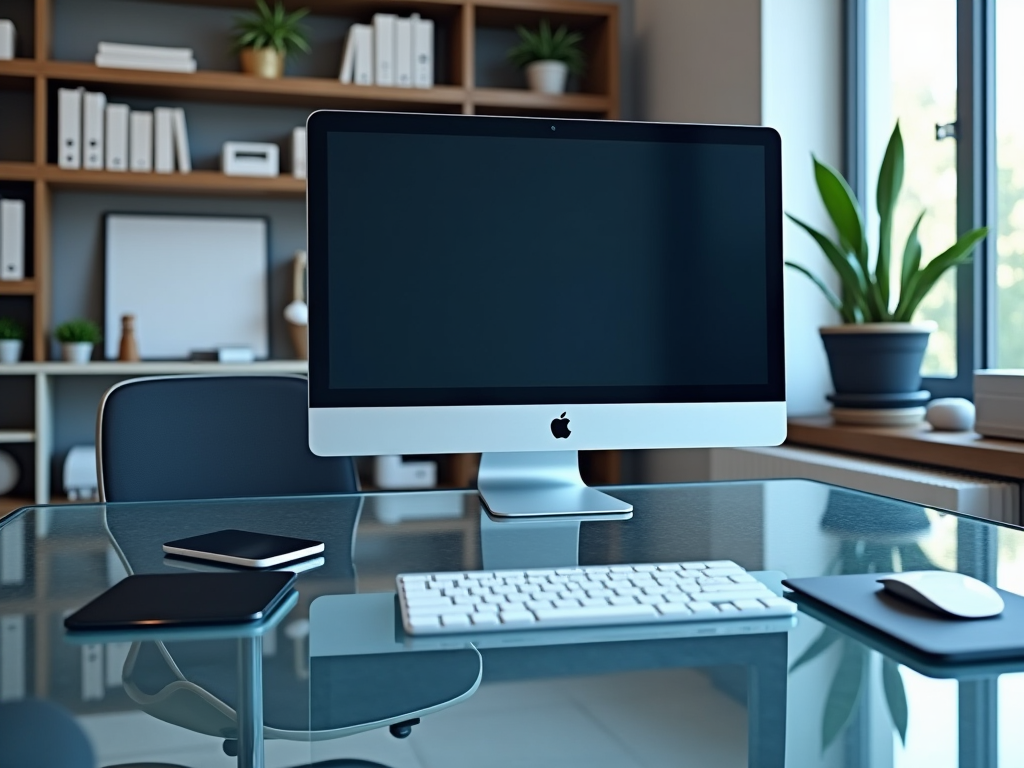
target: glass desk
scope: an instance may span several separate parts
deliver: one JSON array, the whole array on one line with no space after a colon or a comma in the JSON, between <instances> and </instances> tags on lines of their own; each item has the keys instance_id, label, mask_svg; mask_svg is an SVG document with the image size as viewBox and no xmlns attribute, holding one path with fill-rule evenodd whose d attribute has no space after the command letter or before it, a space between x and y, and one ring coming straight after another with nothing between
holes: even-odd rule
<instances>
[{"instance_id":1,"label":"glass desk","mask_svg":"<svg viewBox=\"0 0 1024 768\"><path fill-rule=\"evenodd\" d=\"M394 768L483 768L497 766L617 768L761 766L880 768L887 766L1024 766L1024 731L1016 722L1024 701L1024 672L999 668L963 675L928 674L852 633L802 613L795 619L537 632L434 640L404 637L395 613L394 577L401 572L732 559L776 586L781 578L936 567L957 570L1024 595L1024 531L809 481L779 481L619 487L611 490L637 510L629 520L508 522L490 520L470 491L26 508L0 523L0 735L0 766L14 743L3 722L18 723L16 737L39 750L80 745L80 757L61 756L63 766L159 763L187 766L379 765ZM257 632L215 635L71 638L61 619L128 574L210 567L163 558L163 541L224 528L244 528L326 541L324 561L298 575L296 598ZM408 738L393 737L417 717Z\"/></svg>"}]
</instances>

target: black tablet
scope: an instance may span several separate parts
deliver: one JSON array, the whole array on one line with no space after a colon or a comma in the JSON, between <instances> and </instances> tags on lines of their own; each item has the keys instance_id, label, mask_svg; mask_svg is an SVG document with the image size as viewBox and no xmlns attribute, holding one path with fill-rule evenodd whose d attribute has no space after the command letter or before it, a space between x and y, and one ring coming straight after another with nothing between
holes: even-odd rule
<instances>
[{"instance_id":1,"label":"black tablet","mask_svg":"<svg viewBox=\"0 0 1024 768\"><path fill-rule=\"evenodd\" d=\"M167 542L163 546L163 551L168 554L253 568L270 568L290 562L314 556L323 552L325 547L323 542L234 529L228 529Z\"/></svg>"},{"instance_id":2,"label":"black tablet","mask_svg":"<svg viewBox=\"0 0 1024 768\"><path fill-rule=\"evenodd\" d=\"M292 572L261 572L154 574L129 576L65 619L64 624L68 630L109 630L154 627L200 626L257 622L264 618L288 595L296 577Z\"/></svg>"}]
</instances>

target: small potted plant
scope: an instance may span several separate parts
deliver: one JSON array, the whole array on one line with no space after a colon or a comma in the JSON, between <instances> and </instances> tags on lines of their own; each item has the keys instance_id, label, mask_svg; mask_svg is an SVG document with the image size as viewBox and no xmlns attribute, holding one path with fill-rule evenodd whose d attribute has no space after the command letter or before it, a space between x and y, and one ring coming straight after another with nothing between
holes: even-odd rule
<instances>
[{"instance_id":1,"label":"small potted plant","mask_svg":"<svg viewBox=\"0 0 1024 768\"><path fill-rule=\"evenodd\" d=\"M0 317L0 363L11 364L19 362L21 358L24 335L24 329L17 321L8 317Z\"/></svg>"},{"instance_id":2,"label":"small potted plant","mask_svg":"<svg viewBox=\"0 0 1024 768\"><path fill-rule=\"evenodd\" d=\"M264 0L256 0L256 10L237 19L234 30L236 36L234 47L240 54L242 72L265 78L278 78L283 76L285 57L301 52L309 53L310 47L306 33L298 22L310 12L305 8L287 14L282 3L278 0L272 10Z\"/></svg>"},{"instance_id":3,"label":"small potted plant","mask_svg":"<svg viewBox=\"0 0 1024 768\"><path fill-rule=\"evenodd\" d=\"M904 148L898 121L888 143L879 174L876 197L880 223L878 253L872 261L869 256L864 214L850 187L837 171L814 158L814 171L819 193L839 237L834 240L787 212L788 217L813 237L839 278L842 289L837 295L826 282L803 266L789 261L785 264L810 278L841 317L844 324L820 328L835 388L833 416L837 421L884 424L912 423L921 419L930 393L921 390L921 366L933 323L913 323L914 311L947 270L971 262L974 246L988 234L987 226L966 232L953 245L924 264L918 230L925 213L921 211L903 249L898 278L891 285L893 216L903 178Z\"/></svg>"},{"instance_id":4,"label":"small potted plant","mask_svg":"<svg viewBox=\"0 0 1024 768\"><path fill-rule=\"evenodd\" d=\"M567 27L561 26L553 32L548 21L544 19L540 23L538 31L534 32L521 26L517 27L520 43L508 52L508 58L515 65L526 70L527 78L531 89L536 92L558 94L564 93L569 72L578 75L584 73L585 59L580 45L584 37L578 32L570 32Z\"/></svg>"},{"instance_id":5,"label":"small potted plant","mask_svg":"<svg viewBox=\"0 0 1024 768\"><path fill-rule=\"evenodd\" d=\"M65 322L55 329L55 337L62 345L63 359L70 363L88 363L91 358L94 346L102 338L98 326L90 320L76 319Z\"/></svg>"}]
</instances>

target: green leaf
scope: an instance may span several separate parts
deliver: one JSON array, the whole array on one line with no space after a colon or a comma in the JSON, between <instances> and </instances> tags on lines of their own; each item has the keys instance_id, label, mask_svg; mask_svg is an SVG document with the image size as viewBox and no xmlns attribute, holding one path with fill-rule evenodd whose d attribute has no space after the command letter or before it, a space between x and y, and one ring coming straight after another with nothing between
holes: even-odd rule
<instances>
[{"instance_id":1,"label":"green leaf","mask_svg":"<svg viewBox=\"0 0 1024 768\"><path fill-rule=\"evenodd\" d=\"M790 214L786 214L788 218L809 233L817 243L839 276L843 289L844 306L848 307L851 313L858 308L865 318L872 316L866 297L867 291L864 274L861 272L859 262L846 254L831 240L825 235L799 219Z\"/></svg>"},{"instance_id":2,"label":"green leaf","mask_svg":"<svg viewBox=\"0 0 1024 768\"><path fill-rule=\"evenodd\" d=\"M789 671L792 673L819 656L841 638L842 634L827 625L816 639L800 656L792 665Z\"/></svg>"},{"instance_id":3,"label":"green leaf","mask_svg":"<svg viewBox=\"0 0 1024 768\"><path fill-rule=\"evenodd\" d=\"M843 651L841 659L828 691L822 723L822 753L828 748L849 722L856 709L864 682L867 650L861 645L853 641L846 640L843 645Z\"/></svg>"},{"instance_id":4,"label":"green leaf","mask_svg":"<svg viewBox=\"0 0 1024 768\"><path fill-rule=\"evenodd\" d=\"M858 260L865 274L869 274L867 246L862 213L853 193L846 181L836 170L813 157L815 178L821 198L839 234L841 244L847 244Z\"/></svg>"},{"instance_id":5,"label":"green leaf","mask_svg":"<svg viewBox=\"0 0 1024 768\"><path fill-rule=\"evenodd\" d=\"M922 248L918 235L919 228L925 214L922 210L911 230L906 243L903 254L901 272L901 287L900 294L901 298L909 292L912 277L917 274L920 267Z\"/></svg>"},{"instance_id":6,"label":"green leaf","mask_svg":"<svg viewBox=\"0 0 1024 768\"><path fill-rule=\"evenodd\" d=\"M853 313L851 308L846 307L842 302L835 294L828 285L802 265L786 260L785 265L807 276L821 291L827 300L842 317L844 322L851 323L856 322L856 318Z\"/></svg>"},{"instance_id":7,"label":"green leaf","mask_svg":"<svg viewBox=\"0 0 1024 768\"><path fill-rule=\"evenodd\" d=\"M519 67L523 67L535 61L546 60L563 61L574 74L582 74L585 69L585 57L580 47L584 36L578 32L571 32L563 25L553 32L547 19L542 19L536 32L527 29L521 26L517 27L516 31L520 39L519 43L509 51L507 55L510 62Z\"/></svg>"},{"instance_id":8,"label":"green leaf","mask_svg":"<svg viewBox=\"0 0 1024 768\"><path fill-rule=\"evenodd\" d=\"M946 271L952 267L971 262L973 247L988 234L988 227L981 227L965 234L952 246L923 267L911 278L912 286L909 295L902 296L894 317L895 320L909 322L920 303Z\"/></svg>"},{"instance_id":9,"label":"green leaf","mask_svg":"<svg viewBox=\"0 0 1024 768\"><path fill-rule=\"evenodd\" d=\"M882 677L885 696L892 721L902 741L905 746L908 723L908 704L903 681L896 663L887 657L883 656L882 661Z\"/></svg>"},{"instance_id":10,"label":"green leaf","mask_svg":"<svg viewBox=\"0 0 1024 768\"><path fill-rule=\"evenodd\" d=\"M888 308L890 300L890 258L893 214L902 183L904 171L904 148L898 120L884 155L878 178L876 201L880 219L879 226L879 247L875 270L876 279L883 304Z\"/></svg>"}]
</instances>

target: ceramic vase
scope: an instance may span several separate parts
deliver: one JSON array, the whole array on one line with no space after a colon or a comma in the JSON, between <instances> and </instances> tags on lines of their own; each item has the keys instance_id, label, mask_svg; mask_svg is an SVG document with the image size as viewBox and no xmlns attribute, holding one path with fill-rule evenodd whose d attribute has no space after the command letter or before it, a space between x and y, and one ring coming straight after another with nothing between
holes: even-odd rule
<instances>
[{"instance_id":1,"label":"ceramic vase","mask_svg":"<svg viewBox=\"0 0 1024 768\"><path fill-rule=\"evenodd\" d=\"M568 66L565 62L552 60L542 60L533 62L526 66L527 79L531 90L542 93L555 94L561 94L565 92L568 73Z\"/></svg>"}]
</instances>

